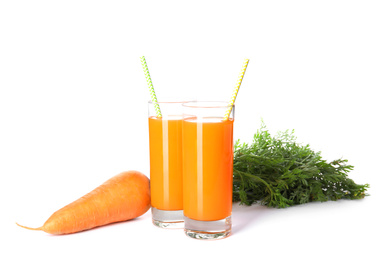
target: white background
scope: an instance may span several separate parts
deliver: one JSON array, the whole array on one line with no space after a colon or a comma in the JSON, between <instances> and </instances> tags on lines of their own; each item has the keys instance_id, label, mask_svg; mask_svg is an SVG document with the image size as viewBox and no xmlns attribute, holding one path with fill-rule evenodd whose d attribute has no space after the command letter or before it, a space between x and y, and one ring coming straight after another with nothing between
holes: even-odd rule
<instances>
[{"instance_id":1,"label":"white background","mask_svg":"<svg viewBox=\"0 0 390 260\"><path fill-rule=\"evenodd\" d=\"M190 258L285 259L290 256L299 259L372 259L381 254L380 260L388 257L389 214L384 212L389 200L389 111L388 97L390 62L390 6L388 1L245 1L20 1L0 2L0 172L1 176L0 259L128 259L148 257L178 259ZM150 212L135 220L65 236L53 236L40 231L29 231L16 226L15 222L34 227L41 226L53 212L83 195L114 175L126 170L138 170L149 176L147 113L148 90L139 59L142 54L146 56L158 98L229 100L244 58L249 58L250 62L236 102L236 117L234 138L250 141L262 118L272 133L294 128L299 141L310 146L328 160L344 158L356 167L349 175L356 183L370 183L369 196L362 200L315 203L283 209L272 209L260 206L245 207L234 204L233 219L233 236L220 241L199 241L185 237L182 230L164 230L152 226Z\"/></svg>"}]
</instances>

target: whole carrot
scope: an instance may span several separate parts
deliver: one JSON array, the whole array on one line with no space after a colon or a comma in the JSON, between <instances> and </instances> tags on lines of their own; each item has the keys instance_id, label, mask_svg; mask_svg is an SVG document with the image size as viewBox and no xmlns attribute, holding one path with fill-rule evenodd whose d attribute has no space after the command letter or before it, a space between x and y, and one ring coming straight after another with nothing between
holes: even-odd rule
<instances>
[{"instance_id":1,"label":"whole carrot","mask_svg":"<svg viewBox=\"0 0 390 260\"><path fill-rule=\"evenodd\" d=\"M116 222L128 220L138 217L142 215L150 209L150 189L148 177L137 171L125 171L111 178L89 193L52 214L42 227L36 228L26 227L15 223L20 226L32 230L40 230L52 234L69 234Z\"/></svg>"}]
</instances>

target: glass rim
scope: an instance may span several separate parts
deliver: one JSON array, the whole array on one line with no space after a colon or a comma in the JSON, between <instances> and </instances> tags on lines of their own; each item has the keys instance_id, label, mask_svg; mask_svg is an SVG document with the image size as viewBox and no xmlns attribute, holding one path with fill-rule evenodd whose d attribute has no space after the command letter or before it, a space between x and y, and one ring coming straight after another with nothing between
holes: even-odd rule
<instances>
[{"instance_id":1,"label":"glass rim","mask_svg":"<svg viewBox=\"0 0 390 260\"><path fill-rule=\"evenodd\" d=\"M225 101L187 101L189 102L185 102L181 105L184 107L193 108L227 108L236 106L234 104L232 105Z\"/></svg>"},{"instance_id":2,"label":"glass rim","mask_svg":"<svg viewBox=\"0 0 390 260\"><path fill-rule=\"evenodd\" d=\"M157 104L155 103L160 104L179 104L188 102L190 101L171 101L167 100L154 102L153 100L149 100L148 103L151 104Z\"/></svg>"}]
</instances>

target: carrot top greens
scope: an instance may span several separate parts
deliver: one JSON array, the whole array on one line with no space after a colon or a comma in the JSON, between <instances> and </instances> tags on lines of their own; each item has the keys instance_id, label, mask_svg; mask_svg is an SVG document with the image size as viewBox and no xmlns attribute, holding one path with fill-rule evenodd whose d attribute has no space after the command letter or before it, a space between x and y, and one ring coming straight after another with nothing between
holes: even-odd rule
<instances>
[{"instance_id":1,"label":"carrot top greens","mask_svg":"<svg viewBox=\"0 0 390 260\"><path fill-rule=\"evenodd\" d=\"M298 144L293 130L280 132L273 138L263 122L261 127L255 134L252 144L236 142L234 146L233 201L248 205L259 203L272 207L281 208L313 201L323 201L343 199L360 199L365 197L368 184L361 185L356 183L346 175L352 170L353 166L347 164L348 160L340 159L328 162L321 157L320 152L315 152L307 145Z\"/></svg>"}]
</instances>

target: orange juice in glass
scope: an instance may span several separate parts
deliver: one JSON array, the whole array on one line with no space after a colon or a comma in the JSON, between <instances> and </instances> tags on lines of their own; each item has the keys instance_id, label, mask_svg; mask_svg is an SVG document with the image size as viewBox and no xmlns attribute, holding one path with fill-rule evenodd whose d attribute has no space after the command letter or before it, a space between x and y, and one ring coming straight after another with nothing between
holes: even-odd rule
<instances>
[{"instance_id":1,"label":"orange juice in glass","mask_svg":"<svg viewBox=\"0 0 390 260\"><path fill-rule=\"evenodd\" d=\"M161 111L161 117L158 116L155 109L155 103L149 100L149 141L150 163L150 178L151 194L152 218L154 225L164 228L178 228L183 227L183 188L182 183L183 179L182 164L182 106L183 102L157 102Z\"/></svg>"},{"instance_id":2,"label":"orange juice in glass","mask_svg":"<svg viewBox=\"0 0 390 260\"><path fill-rule=\"evenodd\" d=\"M183 104L183 199L184 229L187 236L199 239L218 239L230 236L231 230L232 192L233 170L233 138L234 106L231 107L232 111L227 119L222 118L229 107L229 104L224 102L188 102Z\"/></svg>"}]
</instances>

